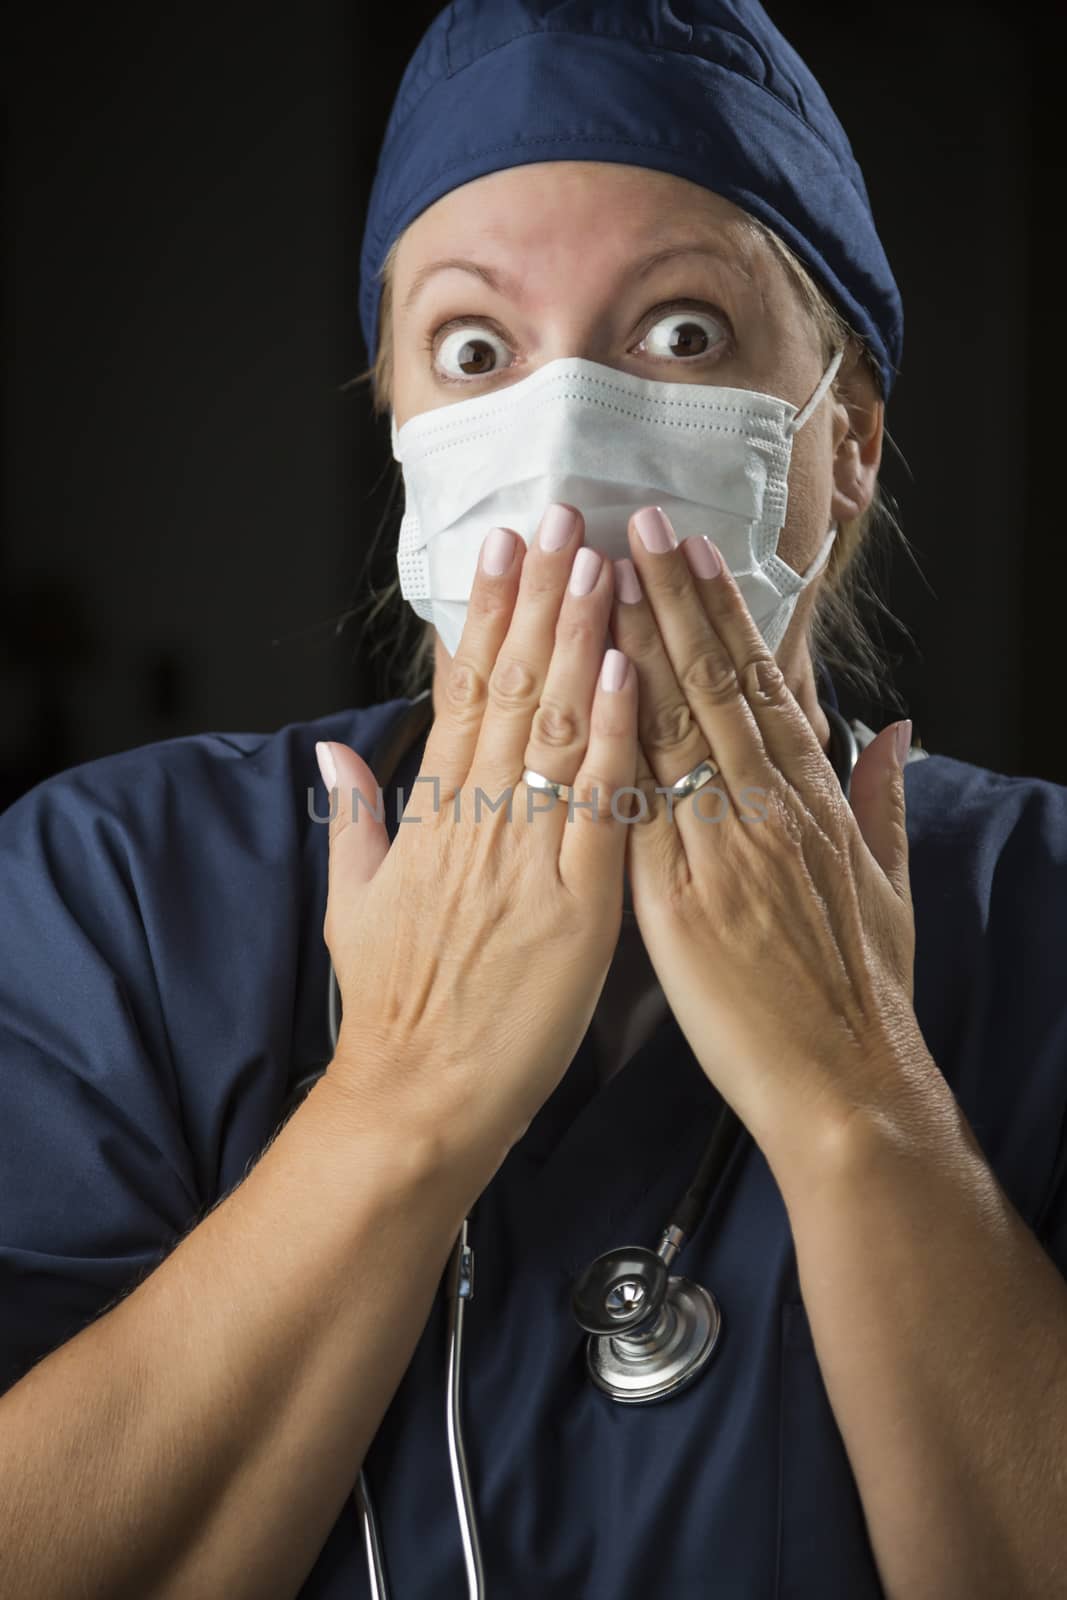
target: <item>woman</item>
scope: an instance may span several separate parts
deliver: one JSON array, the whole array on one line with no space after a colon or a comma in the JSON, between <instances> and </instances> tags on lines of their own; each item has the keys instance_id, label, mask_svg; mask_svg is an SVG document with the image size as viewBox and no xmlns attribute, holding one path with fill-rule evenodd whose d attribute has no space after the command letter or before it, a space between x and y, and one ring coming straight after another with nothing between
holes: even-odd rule
<instances>
[{"instance_id":1,"label":"woman","mask_svg":"<svg viewBox=\"0 0 1067 1600\"><path fill-rule=\"evenodd\" d=\"M2 972L2 1571L13 1595L316 1596L462 1593L526 1596L1048 1596L1067 1583L1061 1441L1067 1421L1067 1072L1060 980L1067 795L938 756L906 763L910 723L886 727L853 760L829 676L812 664L817 605L843 584L876 494L886 401L900 354L899 302L844 135L813 80L757 6L561 5L498 3L448 6L419 45L394 106L368 217L361 312L408 494L398 556L403 591L434 630L433 706L408 699L257 735L177 740L87 765L42 784L0 819L5 938ZM702 1340L690 1372L624 1358L587 1336L599 1293L586 1265L618 1245L655 1246L716 1125L725 1132L707 1207L673 1238ZM455 1410L449 1385L461 1354L445 1325L472 1286ZM622 1311L651 1286L634 1251ZM304 1098L286 1089L323 1058L330 1064ZM471 1516L464 1511L456 1414L461 1411ZM325 785L303 803L314 746Z\"/></svg>"}]
</instances>

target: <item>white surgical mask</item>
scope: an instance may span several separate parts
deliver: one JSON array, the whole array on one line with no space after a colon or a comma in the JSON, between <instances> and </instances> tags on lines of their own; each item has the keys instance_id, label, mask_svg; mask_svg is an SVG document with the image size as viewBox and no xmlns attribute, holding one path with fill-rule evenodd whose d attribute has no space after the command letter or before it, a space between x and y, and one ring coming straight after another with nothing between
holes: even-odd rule
<instances>
[{"instance_id":1,"label":"white surgical mask","mask_svg":"<svg viewBox=\"0 0 1067 1600\"><path fill-rule=\"evenodd\" d=\"M644 505L660 505L680 539L706 534L719 546L770 651L782 641L800 594L824 566L838 529L832 524L812 564L800 575L777 556L778 537L785 522L792 440L829 388L844 353L839 349L802 412L785 400L745 389L644 379L582 358L559 358L503 389L412 416L399 430L392 419L393 456L402 464L406 502L396 555L402 594L420 617L434 624L449 654L456 653L482 544L491 526L509 526L531 545L548 503L561 500L578 508L585 518L585 543L613 560L630 555L626 526L632 514Z\"/></svg>"}]
</instances>

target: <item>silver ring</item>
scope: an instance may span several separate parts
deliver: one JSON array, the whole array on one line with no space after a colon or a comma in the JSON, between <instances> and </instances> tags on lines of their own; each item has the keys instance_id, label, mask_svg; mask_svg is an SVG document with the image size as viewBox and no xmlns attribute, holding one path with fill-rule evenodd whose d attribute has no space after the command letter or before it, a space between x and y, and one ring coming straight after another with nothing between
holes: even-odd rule
<instances>
[{"instance_id":1,"label":"silver ring","mask_svg":"<svg viewBox=\"0 0 1067 1600\"><path fill-rule=\"evenodd\" d=\"M677 799L682 799L696 792L719 775L720 769L711 759L702 761L671 785L671 793Z\"/></svg>"},{"instance_id":2,"label":"silver ring","mask_svg":"<svg viewBox=\"0 0 1067 1600\"><path fill-rule=\"evenodd\" d=\"M570 791L570 785L558 783L531 769L524 769L523 780L528 787L539 792L553 793L557 799L566 800Z\"/></svg>"}]
</instances>

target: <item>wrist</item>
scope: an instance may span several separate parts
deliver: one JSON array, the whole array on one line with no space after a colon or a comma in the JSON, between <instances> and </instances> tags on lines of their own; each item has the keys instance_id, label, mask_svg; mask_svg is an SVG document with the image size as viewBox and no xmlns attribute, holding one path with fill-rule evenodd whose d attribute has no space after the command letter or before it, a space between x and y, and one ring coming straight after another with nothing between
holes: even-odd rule
<instances>
[{"instance_id":1,"label":"wrist","mask_svg":"<svg viewBox=\"0 0 1067 1600\"><path fill-rule=\"evenodd\" d=\"M847 1088L843 1080L840 1095L823 1097L815 1107L790 1107L759 1141L791 1216L826 1194L839 1196L867 1172L903 1161L936 1162L974 1145L962 1111L950 1087L924 1048L922 1061L893 1061L870 1073L868 1086Z\"/></svg>"},{"instance_id":2,"label":"wrist","mask_svg":"<svg viewBox=\"0 0 1067 1600\"><path fill-rule=\"evenodd\" d=\"M354 1149L359 1149L361 1162L373 1166L383 1183L405 1190L429 1188L452 1195L462 1207L456 1218L461 1221L501 1164L507 1150L491 1150L471 1136L468 1123L454 1108L426 1105L403 1093L406 1077L401 1063L364 1054L356 1061L347 1053L337 1055L306 1098L305 1106L316 1100L311 1116L327 1148L350 1161Z\"/></svg>"}]
</instances>

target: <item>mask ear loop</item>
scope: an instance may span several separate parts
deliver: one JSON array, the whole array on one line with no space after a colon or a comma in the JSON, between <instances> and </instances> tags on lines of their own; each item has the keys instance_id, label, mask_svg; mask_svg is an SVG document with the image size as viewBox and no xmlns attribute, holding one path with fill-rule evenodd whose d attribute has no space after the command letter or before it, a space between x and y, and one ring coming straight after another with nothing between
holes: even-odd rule
<instances>
[{"instance_id":1,"label":"mask ear loop","mask_svg":"<svg viewBox=\"0 0 1067 1600\"><path fill-rule=\"evenodd\" d=\"M787 431L792 435L802 427L830 387L843 359L844 347L840 347L836 352L813 394L805 406L787 426Z\"/></svg>"},{"instance_id":2,"label":"mask ear loop","mask_svg":"<svg viewBox=\"0 0 1067 1600\"><path fill-rule=\"evenodd\" d=\"M836 352L809 401L786 428L791 437L804 425L831 385L843 359L845 347L840 347ZM801 575L806 587L826 564L840 526L835 522L831 527L814 559L805 573Z\"/></svg>"}]
</instances>

